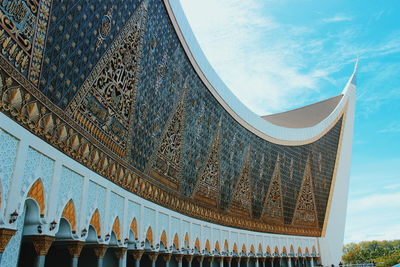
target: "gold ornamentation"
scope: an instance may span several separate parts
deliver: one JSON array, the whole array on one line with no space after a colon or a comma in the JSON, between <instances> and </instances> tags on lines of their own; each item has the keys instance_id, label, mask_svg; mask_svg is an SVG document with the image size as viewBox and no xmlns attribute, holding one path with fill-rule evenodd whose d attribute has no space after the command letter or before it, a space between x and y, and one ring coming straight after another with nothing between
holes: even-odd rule
<instances>
[{"instance_id":1,"label":"gold ornamentation","mask_svg":"<svg viewBox=\"0 0 400 267\"><path fill-rule=\"evenodd\" d=\"M134 218L131 223L130 228L133 232L135 236L136 240L138 238L138 234L137 225L136 218Z\"/></svg>"},{"instance_id":2,"label":"gold ornamentation","mask_svg":"<svg viewBox=\"0 0 400 267\"><path fill-rule=\"evenodd\" d=\"M181 263L184 255L182 254L175 254L174 256L177 262L180 263Z\"/></svg>"},{"instance_id":3,"label":"gold ornamentation","mask_svg":"<svg viewBox=\"0 0 400 267\"><path fill-rule=\"evenodd\" d=\"M133 256L134 260L139 261L141 258L144 252L144 250L129 250L128 252Z\"/></svg>"},{"instance_id":4,"label":"gold ornamentation","mask_svg":"<svg viewBox=\"0 0 400 267\"><path fill-rule=\"evenodd\" d=\"M179 243L179 239L177 233L174 235L174 238L173 243L176 249L179 250L180 248Z\"/></svg>"},{"instance_id":5,"label":"gold ornamentation","mask_svg":"<svg viewBox=\"0 0 400 267\"><path fill-rule=\"evenodd\" d=\"M37 179L35 183L32 186L29 192L28 193L27 197L34 199L35 199L38 204L40 208L40 216L42 217L44 216L45 208L45 201L43 183L42 185L41 179Z\"/></svg>"},{"instance_id":6,"label":"gold ornamentation","mask_svg":"<svg viewBox=\"0 0 400 267\"><path fill-rule=\"evenodd\" d=\"M316 210L315 199L313 189L313 183L311 171L311 167L310 158L308 158L306 164L302 183L298 197L295 210L293 217L292 223L293 225L310 226L318 226L318 220Z\"/></svg>"},{"instance_id":7,"label":"gold ornamentation","mask_svg":"<svg viewBox=\"0 0 400 267\"><path fill-rule=\"evenodd\" d=\"M98 30L98 36L96 44L96 49L97 49L101 46L103 42L107 37L111 29L112 19L113 7L111 7L107 13L106 13L102 19L101 25Z\"/></svg>"},{"instance_id":8,"label":"gold ornamentation","mask_svg":"<svg viewBox=\"0 0 400 267\"><path fill-rule=\"evenodd\" d=\"M40 235L41 236L36 235L35 236L31 236L35 250L38 256L39 255L47 255L48 251L52 244L55 239L55 237L54 236Z\"/></svg>"},{"instance_id":9,"label":"gold ornamentation","mask_svg":"<svg viewBox=\"0 0 400 267\"><path fill-rule=\"evenodd\" d=\"M113 231L116 235L118 241L121 241L121 236L120 227L119 218L117 217L114 222L112 229Z\"/></svg>"},{"instance_id":10,"label":"gold ornamentation","mask_svg":"<svg viewBox=\"0 0 400 267\"><path fill-rule=\"evenodd\" d=\"M250 148L248 148L247 154L242 165L242 169L240 174L231 199L229 206L229 210L242 214L246 216L251 216L252 204L251 194L252 190L251 191L250 170Z\"/></svg>"},{"instance_id":11,"label":"gold ornamentation","mask_svg":"<svg viewBox=\"0 0 400 267\"><path fill-rule=\"evenodd\" d=\"M269 223L284 224L283 217L283 202L282 197L281 180L280 159L278 154L275 166L270 183L264 204L263 212L261 218Z\"/></svg>"},{"instance_id":12,"label":"gold ornamentation","mask_svg":"<svg viewBox=\"0 0 400 267\"><path fill-rule=\"evenodd\" d=\"M176 110L168 125L158 149L156 153L152 169L153 169L152 174L165 182L176 189L180 188L179 187L179 180L181 173L181 165L183 142L184 120L184 95L179 102L177 106ZM164 176L166 179L165 181Z\"/></svg>"},{"instance_id":13,"label":"gold ornamentation","mask_svg":"<svg viewBox=\"0 0 400 267\"><path fill-rule=\"evenodd\" d=\"M159 253L154 251L150 251L152 252L148 252L146 253L151 261L156 261Z\"/></svg>"},{"instance_id":14,"label":"gold ornamentation","mask_svg":"<svg viewBox=\"0 0 400 267\"><path fill-rule=\"evenodd\" d=\"M172 253L164 253L166 254L162 254L163 258L165 262L170 262L172 255Z\"/></svg>"},{"instance_id":15,"label":"gold ornamentation","mask_svg":"<svg viewBox=\"0 0 400 267\"><path fill-rule=\"evenodd\" d=\"M168 246L166 233L164 230L161 235L160 242L163 244L164 248L167 248Z\"/></svg>"},{"instance_id":16,"label":"gold ornamentation","mask_svg":"<svg viewBox=\"0 0 400 267\"><path fill-rule=\"evenodd\" d=\"M69 241L67 244L67 248L72 258L79 258L81 251L84 245L84 242L80 241Z\"/></svg>"},{"instance_id":17,"label":"gold ornamentation","mask_svg":"<svg viewBox=\"0 0 400 267\"><path fill-rule=\"evenodd\" d=\"M101 259L104 258L106 252L108 247L108 245L104 244L95 244L97 245L92 245L92 247L97 259Z\"/></svg>"},{"instance_id":18,"label":"gold ornamentation","mask_svg":"<svg viewBox=\"0 0 400 267\"><path fill-rule=\"evenodd\" d=\"M78 94L68 107L67 112L89 132L96 138L100 140L121 156L125 156L129 155L128 150L129 138L131 131L131 126L133 119L133 108L136 95L136 89L138 77L140 69L141 50L143 39L144 22L147 16L147 9L142 4L135 13L114 42L105 54L99 61L94 69L84 83ZM105 17L99 33L99 40L103 40L108 33L111 22L112 7Z\"/></svg>"},{"instance_id":19,"label":"gold ornamentation","mask_svg":"<svg viewBox=\"0 0 400 267\"><path fill-rule=\"evenodd\" d=\"M219 203L220 197L220 148L220 125L217 132L215 135L210 151L208 155L207 161L203 169L200 173L193 195L194 198L201 200L215 207L217 207Z\"/></svg>"},{"instance_id":20,"label":"gold ornamentation","mask_svg":"<svg viewBox=\"0 0 400 267\"><path fill-rule=\"evenodd\" d=\"M12 229L7 229L4 228L0 229L0 253L3 253L10 240L14 235L16 232L16 230Z\"/></svg>"},{"instance_id":21,"label":"gold ornamentation","mask_svg":"<svg viewBox=\"0 0 400 267\"><path fill-rule=\"evenodd\" d=\"M152 247L153 245L153 235L151 227L149 226L146 233L146 239L149 243Z\"/></svg>"},{"instance_id":22,"label":"gold ornamentation","mask_svg":"<svg viewBox=\"0 0 400 267\"><path fill-rule=\"evenodd\" d=\"M118 259L123 259L127 250L127 248L125 247L117 247L119 248L114 248L113 250L115 254Z\"/></svg>"},{"instance_id":23,"label":"gold ornamentation","mask_svg":"<svg viewBox=\"0 0 400 267\"><path fill-rule=\"evenodd\" d=\"M90 223L94 228L96 230L98 238L102 237L101 236L101 228L100 215L98 209L96 209L92 216Z\"/></svg>"},{"instance_id":24,"label":"gold ornamentation","mask_svg":"<svg viewBox=\"0 0 400 267\"><path fill-rule=\"evenodd\" d=\"M194 255L184 255L185 260L189 263L191 263L193 261Z\"/></svg>"},{"instance_id":25,"label":"gold ornamentation","mask_svg":"<svg viewBox=\"0 0 400 267\"><path fill-rule=\"evenodd\" d=\"M69 200L62 213L62 217L66 219L67 219L71 226L73 234L74 233L76 232L76 224L75 209L74 204L72 200L73 199Z\"/></svg>"}]
</instances>

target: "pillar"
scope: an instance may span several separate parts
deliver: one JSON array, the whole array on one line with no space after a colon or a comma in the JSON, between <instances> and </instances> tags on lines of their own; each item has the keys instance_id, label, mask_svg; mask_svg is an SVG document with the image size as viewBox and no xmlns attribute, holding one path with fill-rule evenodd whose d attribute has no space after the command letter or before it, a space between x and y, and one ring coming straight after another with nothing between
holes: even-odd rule
<instances>
[{"instance_id":1,"label":"pillar","mask_svg":"<svg viewBox=\"0 0 400 267\"><path fill-rule=\"evenodd\" d=\"M255 267L259 267L259 262L257 257L254 258L255 263Z\"/></svg>"},{"instance_id":2,"label":"pillar","mask_svg":"<svg viewBox=\"0 0 400 267\"><path fill-rule=\"evenodd\" d=\"M38 235L36 236L31 236L32 241L37 255L34 266L37 267L44 267L45 262L45 258L52 244L56 237L44 235Z\"/></svg>"},{"instance_id":3,"label":"pillar","mask_svg":"<svg viewBox=\"0 0 400 267\"><path fill-rule=\"evenodd\" d=\"M156 261L159 253L154 251L150 251L152 252L148 252L147 254L152 263L152 267L156 267Z\"/></svg>"},{"instance_id":4,"label":"pillar","mask_svg":"<svg viewBox=\"0 0 400 267\"><path fill-rule=\"evenodd\" d=\"M214 257L212 256L208 256L206 257L210 264L211 267L212 265L212 264L214 261Z\"/></svg>"},{"instance_id":5,"label":"pillar","mask_svg":"<svg viewBox=\"0 0 400 267\"><path fill-rule=\"evenodd\" d=\"M6 229L2 228L4 229L0 229L0 264L1 262L2 255L5 249L13 235L16 233L16 230L10 229Z\"/></svg>"},{"instance_id":6,"label":"pillar","mask_svg":"<svg viewBox=\"0 0 400 267\"><path fill-rule=\"evenodd\" d=\"M72 241L67 243L67 248L71 257L71 267L77 267L80 255L81 252L84 245L84 242L80 241Z\"/></svg>"},{"instance_id":7,"label":"pillar","mask_svg":"<svg viewBox=\"0 0 400 267\"><path fill-rule=\"evenodd\" d=\"M240 267L240 264L241 260L240 256L238 256L234 258L236 262L237 262L239 267Z\"/></svg>"},{"instance_id":8,"label":"pillar","mask_svg":"<svg viewBox=\"0 0 400 267\"><path fill-rule=\"evenodd\" d=\"M165 253L164 255L163 253L163 258L165 262L165 267L169 267L169 265L172 255L171 253Z\"/></svg>"},{"instance_id":9,"label":"pillar","mask_svg":"<svg viewBox=\"0 0 400 267\"><path fill-rule=\"evenodd\" d=\"M188 262L188 267L191 267L192 266L192 262L194 257L195 256L190 254L188 255L184 255L185 260Z\"/></svg>"},{"instance_id":10,"label":"pillar","mask_svg":"<svg viewBox=\"0 0 400 267\"><path fill-rule=\"evenodd\" d=\"M224 257L222 256L218 256L220 257L215 257L216 261L218 262L220 267L224 267Z\"/></svg>"},{"instance_id":11,"label":"pillar","mask_svg":"<svg viewBox=\"0 0 400 267\"><path fill-rule=\"evenodd\" d=\"M182 264L183 254L176 254L174 255L176 260L178 263L178 267L182 267Z\"/></svg>"},{"instance_id":12,"label":"pillar","mask_svg":"<svg viewBox=\"0 0 400 267\"><path fill-rule=\"evenodd\" d=\"M114 252L118 260L118 267L124 267L124 261L125 263L124 259L126 258L126 254L127 248L125 247L119 247L114 249Z\"/></svg>"},{"instance_id":13,"label":"pillar","mask_svg":"<svg viewBox=\"0 0 400 267\"><path fill-rule=\"evenodd\" d=\"M204 255L201 255L197 257L196 258L199 263L199 266L202 267L203 265Z\"/></svg>"},{"instance_id":14,"label":"pillar","mask_svg":"<svg viewBox=\"0 0 400 267\"><path fill-rule=\"evenodd\" d=\"M287 258L288 263L288 267L292 267L292 261L291 263L292 258L290 257Z\"/></svg>"},{"instance_id":15,"label":"pillar","mask_svg":"<svg viewBox=\"0 0 400 267\"><path fill-rule=\"evenodd\" d=\"M107 250L108 246L105 244L97 244L92 246L97 259L97 267L101 267L103 266L103 262L104 256Z\"/></svg>"},{"instance_id":16,"label":"pillar","mask_svg":"<svg viewBox=\"0 0 400 267\"><path fill-rule=\"evenodd\" d=\"M224 257L227 263L228 263L228 267L232 267L231 266L232 257L228 256L226 257Z\"/></svg>"},{"instance_id":17,"label":"pillar","mask_svg":"<svg viewBox=\"0 0 400 267\"><path fill-rule=\"evenodd\" d=\"M311 257L311 267L314 267L314 259L315 258Z\"/></svg>"},{"instance_id":18,"label":"pillar","mask_svg":"<svg viewBox=\"0 0 400 267\"><path fill-rule=\"evenodd\" d=\"M133 256L135 263L135 267L140 267L140 261L142 256L144 252L144 250L130 250L129 253Z\"/></svg>"},{"instance_id":19,"label":"pillar","mask_svg":"<svg viewBox=\"0 0 400 267\"><path fill-rule=\"evenodd\" d=\"M247 267L248 265L249 260L250 258L246 256L242 256L241 259L240 263L240 267L245 267L245 266Z\"/></svg>"}]
</instances>

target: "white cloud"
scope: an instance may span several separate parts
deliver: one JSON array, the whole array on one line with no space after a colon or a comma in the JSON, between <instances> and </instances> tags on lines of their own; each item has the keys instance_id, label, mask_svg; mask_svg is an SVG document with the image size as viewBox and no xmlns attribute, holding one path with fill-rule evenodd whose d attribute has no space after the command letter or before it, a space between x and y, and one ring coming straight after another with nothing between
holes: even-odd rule
<instances>
[{"instance_id":1,"label":"white cloud","mask_svg":"<svg viewBox=\"0 0 400 267\"><path fill-rule=\"evenodd\" d=\"M400 132L400 122L393 122L391 123L386 127L385 128L380 130L380 133L396 133Z\"/></svg>"},{"instance_id":2,"label":"white cloud","mask_svg":"<svg viewBox=\"0 0 400 267\"><path fill-rule=\"evenodd\" d=\"M329 18L323 19L323 22L327 23L340 22L347 21L351 21L352 19L352 17L341 14L337 14L334 16Z\"/></svg>"}]
</instances>

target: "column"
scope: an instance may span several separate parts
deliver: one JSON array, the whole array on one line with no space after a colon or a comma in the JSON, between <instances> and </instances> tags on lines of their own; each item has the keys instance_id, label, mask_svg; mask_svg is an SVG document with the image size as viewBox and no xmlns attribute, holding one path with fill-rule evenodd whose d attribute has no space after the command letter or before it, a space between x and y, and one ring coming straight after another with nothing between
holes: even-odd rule
<instances>
[{"instance_id":1,"label":"column","mask_svg":"<svg viewBox=\"0 0 400 267\"><path fill-rule=\"evenodd\" d=\"M84 245L84 242L80 241L71 241L67 243L67 248L71 257L71 267L77 267L80 255L81 252Z\"/></svg>"},{"instance_id":2,"label":"column","mask_svg":"<svg viewBox=\"0 0 400 267\"><path fill-rule=\"evenodd\" d=\"M164 255L163 253L163 258L165 262L165 267L169 267L169 265L172 255L171 253L165 253Z\"/></svg>"},{"instance_id":3,"label":"column","mask_svg":"<svg viewBox=\"0 0 400 267\"><path fill-rule=\"evenodd\" d=\"M174 255L176 260L178 263L178 267L182 267L182 264L183 254L176 254Z\"/></svg>"},{"instance_id":4,"label":"column","mask_svg":"<svg viewBox=\"0 0 400 267\"><path fill-rule=\"evenodd\" d=\"M217 262L218 262L220 267L224 267L224 257L222 256L216 256L215 258Z\"/></svg>"},{"instance_id":5,"label":"column","mask_svg":"<svg viewBox=\"0 0 400 267\"><path fill-rule=\"evenodd\" d=\"M130 250L129 253L133 256L135 263L135 267L140 267L140 261L142 256L144 252L144 250Z\"/></svg>"},{"instance_id":6,"label":"column","mask_svg":"<svg viewBox=\"0 0 400 267\"><path fill-rule=\"evenodd\" d=\"M238 265L238 267L240 267L240 263L241 259L240 256L236 256L235 255L234 260L237 261Z\"/></svg>"},{"instance_id":7,"label":"column","mask_svg":"<svg viewBox=\"0 0 400 267\"><path fill-rule=\"evenodd\" d=\"M6 229L2 228L4 229L0 229L0 264L1 262L2 255L5 249L8 244L8 243L12 237L16 232L16 230L10 229Z\"/></svg>"},{"instance_id":8,"label":"column","mask_svg":"<svg viewBox=\"0 0 400 267\"><path fill-rule=\"evenodd\" d=\"M188 262L188 267L191 267L192 266L192 262L194 257L195 256L190 254L188 255L184 255L185 260Z\"/></svg>"},{"instance_id":9,"label":"column","mask_svg":"<svg viewBox=\"0 0 400 267\"><path fill-rule=\"evenodd\" d=\"M107 250L108 246L105 244L96 244L98 245L93 245L92 247L97 259L97 267L101 267L103 266L103 262L104 256Z\"/></svg>"},{"instance_id":10,"label":"column","mask_svg":"<svg viewBox=\"0 0 400 267\"><path fill-rule=\"evenodd\" d=\"M228 256L226 257L224 257L227 263L228 263L228 267L232 267L231 266L232 257Z\"/></svg>"},{"instance_id":11,"label":"column","mask_svg":"<svg viewBox=\"0 0 400 267\"><path fill-rule=\"evenodd\" d=\"M211 267L212 265L212 264L214 261L214 257L212 256L208 256L206 257L208 261L210 264Z\"/></svg>"},{"instance_id":12,"label":"column","mask_svg":"<svg viewBox=\"0 0 400 267\"><path fill-rule=\"evenodd\" d=\"M118 267L124 267L124 260L126 256L126 254L127 248L125 247L117 247L119 248L115 248L114 251L115 254L118 259Z\"/></svg>"},{"instance_id":13,"label":"column","mask_svg":"<svg viewBox=\"0 0 400 267\"><path fill-rule=\"evenodd\" d=\"M292 261L291 263L292 258L290 257L287 258L288 262L288 267L292 267Z\"/></svg>"},{"instance_id":14,"label":"column","mask_svg":"<svg viewBox=\"0 0 400 267\"><path fill-rule=\"evenodd\" d=\"M203 267L203 265L204 255L201 255L197 257L196 258L199 263L199 266L202 267Z\"/></svg>"},{"instance_id":15,"label":"column","mask_svg":"<svg viewBox=\"0 0 400 267\"><path fill-rule=\"evenodd\" d=\"M156 267L156 261L158 256L158 252L152 251L150 252L147 253L147 254L152 263L152 267Z\"/></svg>"},{"instance_id":16,"label":"column","mask_svg":"<svg viewBox=\"0 0 400 267\"><path fill-rule=\"evenodd\" d=\"M45 262L45 258L55 238L55 237L52 236L43 235L39 236L31 236L32 241L37 255L35 262L35 267L44 267Z\"/></svg>"},{"instance_id":17,"label":"column","mask_svg":"<svg viewBox=\"0 0 400 267\"><path fill-rule=\"evenodd\" d=\"M311 267L314 267L314 259L315 258L311 257Z\"/></svg>"},{"instance_id":18,"label":"column","mask_svg":"<svg viewBox=\"0 0 400 267\"><path fill-rule=\"evenodd\" d=\"M257 257L254 258L255 262L255 267L259 267L259 262Z\"/></svg>"},{"instance_id":19,"label":"column","mask_svg":"<svg viewBox=\"0 0 400 267\"><path fill-rule=\"evenodd\" d=\"M241 262L240 266L243 267L248 266L248 263L250 258L246 256L242 256L241 258Z\"/></svg>"}]
</instances>

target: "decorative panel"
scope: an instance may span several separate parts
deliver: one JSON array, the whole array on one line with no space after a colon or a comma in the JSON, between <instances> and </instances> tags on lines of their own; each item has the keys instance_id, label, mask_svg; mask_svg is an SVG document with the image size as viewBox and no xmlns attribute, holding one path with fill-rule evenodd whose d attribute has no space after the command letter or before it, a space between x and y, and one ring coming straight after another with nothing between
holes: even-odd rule
<instances>
[{"instance_id":1,"label":"decorative panel","mask_svg":"<svg viewBox=\"0 0 400 267\"><path fill-rule=\"evenodd\" d=\"M16 157L17 148L19 143L19 141L15 138L6 132L0 129L0 170L1 192L2 198L0 198L0 201L4 200L5 201L7 200L10 183L13 174ZM1 211L3 207L4 209L4 204L1 202Z\"/></svg>"}]
</instances>

